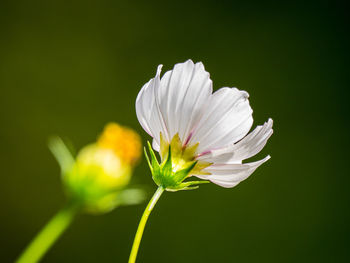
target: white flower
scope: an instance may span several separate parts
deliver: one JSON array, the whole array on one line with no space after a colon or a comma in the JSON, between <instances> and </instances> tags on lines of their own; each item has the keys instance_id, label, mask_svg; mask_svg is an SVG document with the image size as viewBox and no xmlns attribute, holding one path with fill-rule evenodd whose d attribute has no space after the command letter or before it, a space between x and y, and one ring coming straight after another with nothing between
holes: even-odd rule
<instances>
[{"instance_id":1,"label":"white flower","mask_svg":"<svg viewBox=\"0 0 350 263\"><path fill-rule=\"evenodd\" d=\"M156 76L143 86L136 99L136 111L139 122L147 133L153 137L153 148L160 153L162 160L166 160L168 147L171 145L171 153L173 172L183 169L192 161L196 161L196 165L189 174L212 182L223 187L233 187L250 176L255 170L259 166L270 158L270 155L259 161L248 163L241 162L255 155L262 149L273 132L272 127L273 122L270 118L264 125L256 127L254 131L248 134L253 122L252 111L248 99L248 93L237 89L224 87L213 93L212 82L208 73L201 62L194 64L190 59L184 63L177 64L160 79L162 65L158 66Z\"/></svg>"}]
</instances>

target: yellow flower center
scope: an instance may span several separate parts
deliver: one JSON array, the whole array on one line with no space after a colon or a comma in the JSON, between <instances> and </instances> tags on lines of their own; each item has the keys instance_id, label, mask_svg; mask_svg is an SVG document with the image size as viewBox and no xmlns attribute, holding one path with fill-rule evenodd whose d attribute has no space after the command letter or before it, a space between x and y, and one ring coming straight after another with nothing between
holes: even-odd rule
<instances>
[{"instance_id":1,"label":"yellow flower center","mask_svg":"<svg viewBox=\"0 0 350 263\"><path fill-rule=\"evenodd\" d=\"M115 123L108 123L105 127L103 132L98 139L97 143L99 147L105 148L112 149L119 158L124 162L130 164L134 164L140 158L141 152L141 140L138 134L131 129L121 126Z\"/></svg>"}]
</instances>

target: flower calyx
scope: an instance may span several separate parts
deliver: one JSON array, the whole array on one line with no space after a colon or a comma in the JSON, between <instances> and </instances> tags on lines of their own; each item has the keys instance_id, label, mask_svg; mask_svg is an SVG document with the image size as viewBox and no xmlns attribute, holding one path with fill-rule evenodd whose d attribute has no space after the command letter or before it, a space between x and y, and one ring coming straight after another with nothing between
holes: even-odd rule
<instances>
[{"instance_id":1,"label":"flower calyx","mask_svg":"<svg viewBox=\"0 0 350 263\"><path fill-rule=\"evenodd\" d=\"M190 173L196 165L197 161L188 162L180 169L174 169L175 164L173 162L171 145L168 146L168 152L167 156L162 163L159 163L150 143L147 142L151 158L149 158L146 148L144 148L145 155L152 174L152 178L157 185L163 187L165 190L174 192L181 190L191 190L199 188L198 184L208 183L210 181L192 181L182 182L191 175Z\"/></svg>"}]
</instances>

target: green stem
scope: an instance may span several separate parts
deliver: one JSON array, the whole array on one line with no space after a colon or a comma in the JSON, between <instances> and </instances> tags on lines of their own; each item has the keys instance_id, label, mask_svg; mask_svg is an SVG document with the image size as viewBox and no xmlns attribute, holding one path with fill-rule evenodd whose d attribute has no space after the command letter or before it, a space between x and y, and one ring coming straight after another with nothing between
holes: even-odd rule
<instances>
[{"instance_id":1,"label":"green stem","mask_svg":"<svg viewBox=\"0 0 350 263\"><path fill-rule=\"evenodd\" d=\"M40 260L48 250L71 223L75 215L78 210L78 206L72 204L68 205L57 213L47 224L37 235L22 253L18 259L17 259L16 263L34 263L40 261Z\"/></svg>"},{"instance_id":2,"label":"green stem","mask_svg":"<svg viewBox=\"0 0 350 263\"><path fill-rule=\"evenodd\" d=\"M160 185L149 202L142 216L135 236L134 241L128 262L131 263L135 263L138 251L142 237L146 223L151 212L157 202L164 191L164 189Z\"/></svg>"}]
</instances>

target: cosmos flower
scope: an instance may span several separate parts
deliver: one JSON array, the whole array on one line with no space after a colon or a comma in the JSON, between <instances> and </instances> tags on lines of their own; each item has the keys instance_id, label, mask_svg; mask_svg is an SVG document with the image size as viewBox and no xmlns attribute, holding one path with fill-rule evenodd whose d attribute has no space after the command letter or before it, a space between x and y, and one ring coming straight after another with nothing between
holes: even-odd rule
<instances>
[{"instance_id":1,"label":"cosmos flower","mask_svg":"<svg viewBox=\"0 0 350 263\"><path fill-rule=\"evenodd\" d=\"M150 158L145 148L145 153L154 182L159 186L148 204L140 220L129 258L129 263L135 263L143 233L149 216L155 205L164 191L172 191L196 189L200 183L212 182L223 187L233 187L250 176L259 166L270 158L270 155L259 161L247 163L242 162L255 155L262 149L273 132L271 119L248 134L253 123L252 112L248 99L248 93L234 88L222 88L213 93L212 82L202 63L194 63L189 60L184 63L176 64L173 69L167 72L160 78L162 65L158 66L156 76L143 86L136 99L136 111L138 120L146 132L153 137L153 144L148 143ZM192 175L204 180L196 181L184 181ZM161 161L160 164L153 150L159 151Z\"/></svg>"},{"instance_id":2,"label":"cosmos flower","mask_svg":"<svg viewBox=\"0 0 350 263\"><path fill-rule=\"evenodd\" d=\"M152 148L158 151L162 161L161 165L157 164L151 150L152 163L150 163L154 181L165 189L172 191L186 189L200 181L189 183L182 182L188 177L195 176L201 179L208 180L223 187L233 187L250 176L259 166L268 160L270 155L259 161L244 163L242 162L260 152L273 132L272 127L273 122L270 118L265 124L256 127L252 132L248 134L253 124L252 110L249 104L248 93L234 88L224 87L213 93L213 86L208 72L206 72L201 62L194 64L190 59L184 63L176 64L173 69L167 72L160 78L162 65L158 66L156 76L143 86L136 99L136 109L137 117L144 130L153 138ZM171 166L171 171L164 170L167 166Z\"/></svg>"}]
</instances>

